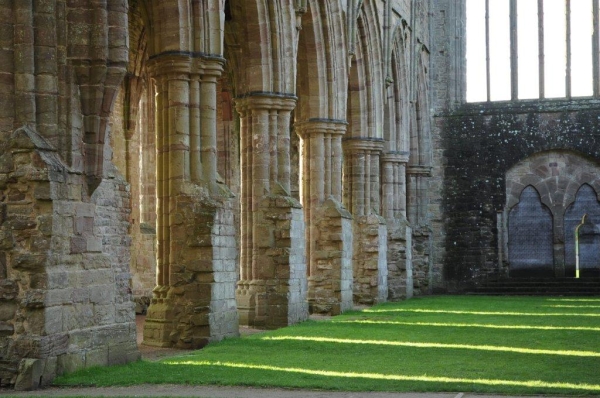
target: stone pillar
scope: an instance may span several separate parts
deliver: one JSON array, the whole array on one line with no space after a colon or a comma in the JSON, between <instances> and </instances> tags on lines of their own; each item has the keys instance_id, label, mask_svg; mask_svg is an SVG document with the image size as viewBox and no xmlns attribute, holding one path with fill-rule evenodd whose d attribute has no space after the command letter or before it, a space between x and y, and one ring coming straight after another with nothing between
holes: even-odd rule
<instances>
[{"instance_id":1,"label":"stone pillar","mask_svg":"<svg viewBox=\"0 0 600 398\"><path fill-rule=\"evenodd\" d=\"M342 137L346 130L346 123L342 121L317 119L295 124L295 128L302 140L301 146L302 176L301 197L304 205L307 224L306 232L309 284L309 304L311 313L318 313L335 315L352 308L352 231L351 214L341 205L342 193L342 162L343 156Z\"/></svg>"},{"instance_id":2,"label":"stone pillar","mask_svg":"<svg viewBox=\"0 0 600 398\"><path fill-rule=\"evenodd\" d=\"M386 301L388 294L387 277L388 273L387 256L387 240L388 234L385 220L380 215L380 156L384 143L382 139L361 137L348 139L345 143L346 161L346 200L354 219L354 254L353 259L354 281L354 302L360 304L372 304Z\"/></svg>"},{"instance_id":3,"label":"stone pillar","mask_svg":"<svg viewBox=\"0 0 600 398\"><path fill-rule=\"evenodd\" d=\"M275 329L308 319L306 268L303 213L299 202L290 197L290 117L296 103L296 97L263 94L243 97L235 101L241 122L241 240L240 278L236 292L241 324L259 328Z\"/></svg>"},{"instance_id":4,"label":"stone pillar","mask_svg":"<svg viewBox=\"0 0 600 398\"><path fill-rule=\"evenodd\" d=\"M413 245L412 249L414 294L417 295L430 293L431 287L430 280L432 276L430 270L432 265L430 256L431 236L431 231L428 225L427 215L428 199L428 185L431 174L431 167L418 165L409 165L407 168L407 191L408 195L407 206L407 218L413 230Z\"/></svg>"},{"instance_id":5,"label":"stone pillar","mask_svg":"<svg viewBox=\"0 0 600 398\"><path fill-rule=\"evenodd\" d=\"M139 111L136 115L138 121L134 123L136 131L133 136L135 145L131 147L133 163L128 161L128 169L135 170L132 174L131 184L132 204L132 217L135 221L131 227L132 244L131 249L132 254L131 259L132 285L137 314L145 314L152 298L152 291L156 285L156 188L155 184L156 176L156 154L154 121L155 117L155 103L154 84L148 79L145 83L145 88L141 94Z\"/></svg>"},{"instance_id":6,"label":"stone pillar","mask_svg":"<svg viewBox=\"0 0 600 398\"><path fill-rule=\"evenodd\" d=\"M553 216L554 223L553 224L553 244L554 276L557 278L565 277L566 273L565 264L565 256L564 211L556 211L555 209Z\"/></svg>"},{"instance_id":7,"label":"stone pillar","mask_svg":"<svg viewBox=\"0 0 600 398\"><path fill-rule=\"evenodd\" d=\"M238 335L238 319L235 301L236 263L237 254L233 221L231 195L226 187L217 183L216 166L216 79L222 72L223 60L166 54L153 59L149 65L150 74L156 83L157 209L157 283L144 328L144 344L165 347L199 348L211 341Z\"/></svg>"},{"instance_id":8,"label":"stone pillar","mask_svg":"<svg viewBox=\"0 0 600 398\"><path fill-rule=\"evenodd\" d=\"M386 221L388 229L388 300L410 299L413 294L412 257L412 230L406 218L406 165L408 161L408 152L387 152L382 158L382 213Z\"/></svg>"}]
</instances>

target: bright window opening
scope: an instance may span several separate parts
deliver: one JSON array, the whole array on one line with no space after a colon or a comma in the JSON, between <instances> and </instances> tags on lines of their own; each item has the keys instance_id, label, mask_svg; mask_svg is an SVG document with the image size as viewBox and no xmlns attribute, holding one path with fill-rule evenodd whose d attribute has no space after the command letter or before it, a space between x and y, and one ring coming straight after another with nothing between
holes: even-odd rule
<instances>
[{"instance_id":1,"label":"bright window opening","mask_svg":"<svg viewBox=\"0 0 600 398\"><path fill-rule=\"evenodd\" d=\"M600 97L600 61L599 16L600 0L467 0L467 102L553 98Z\"/></svg>"}]
</instances>

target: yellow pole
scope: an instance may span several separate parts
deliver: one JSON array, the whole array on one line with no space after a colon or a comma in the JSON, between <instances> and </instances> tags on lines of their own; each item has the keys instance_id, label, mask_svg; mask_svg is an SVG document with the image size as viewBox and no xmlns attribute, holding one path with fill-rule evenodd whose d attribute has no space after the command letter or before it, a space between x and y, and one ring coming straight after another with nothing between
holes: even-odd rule
<instances>
[{"instance_id":1,"label":"yellow pole","mask_svg":"<svg viewBox=\"0 0 600 398\"><path fill-rule=\"evenodd\" d=\"M584 214L582 218L581 223L576 227L575 232L575 245L576 265L576 273L575 278L579 278L579 230L582 225L584 225L587 214Z\"/></svg>"}]
</instances>

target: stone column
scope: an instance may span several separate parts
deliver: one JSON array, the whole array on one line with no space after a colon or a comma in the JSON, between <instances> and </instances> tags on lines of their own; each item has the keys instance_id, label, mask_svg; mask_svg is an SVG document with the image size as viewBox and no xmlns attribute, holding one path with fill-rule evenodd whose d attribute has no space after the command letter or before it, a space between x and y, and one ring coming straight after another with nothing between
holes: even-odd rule
<instances>
[{"instance_id":1,"label":"stone column","mask_svg":"<svg viewBox=\"0 0 600 398\"><path fill-rule=\"evenodd\" d=\"M236 108L240 115L241 127L241 239L240 280L236 291L241 324L259 328L275 329L308 319L306 268L303 212L300 203L291 197L289 192L290 186L290 116L297 99L293 96L262 94L243 97L236 100Z\"/></svg>"},{"instance_id":2,"label":"stone column","mask_svg":"<svg viewBox=\"0 0 600 398\"><path fill-rule=\"evenodd\" d=\"M428 182L431 175L431 167L419 165L409 165L407 168L407 218L413 230L413 249L412 247L414 295L430 293L431 264L430 253L430 248L431 244L430 239L431 231L428 225L427 215L428 197Z\"/></svg>"},{"instance_id":3,"label":"stone column","mask_svg":"<svg viewBox=\"0 0 600 398\"><path fill-rule=\"evenodd\" d=\"M388 250L387 254L388 266L388 300L397 300L411 298L413 293L412 256L412 230L406 218L406 166L409 156L409 152L391 151L382 155L382 213L386 221L388 229Z\"/></svg>"},{"instance_id":4,"label":"stone column","mask_svg":"<svg viewBox=\"0 0 600 398\"><path fill-rule=\"evenodd\" d=\"M311 313L318 313L335 315L352 308L352 216L341 204L342 194L342 137L346 130L346 122L342 121L317 119L295 124L295 128L301 139L302 182L301 195L307 222L306 234L308 263L309 303Z\"/></svg>"},{"instance_id":5,"label":"stone column","mask_svg":"<svg viewBox=\"0 0 600 398\"><path fill-rule=\"evenodd\" d=\"M346 164L346 199L354 219L354 253L353 260L354 282L354 302L360 304L372 304L386 301L388 294L387 278L388 274L387 261L387 240L388 233L385 220L379 215L380 211L380 157L384 143L382 139L361 137L345 140Z\"/></svg>"},{"instance_id":6,"label":"stone column","mask_svg":"<svg viewBox=\"0 0 600 398\"><path fill-rule=\"evenodd\" d=\"M216 79L222 72L223 60L199 58L188 55L165 54L154 58L149 65L150 74L156 83L157 209L157 283L144 328L144 344L165 347L199 348L208 342L238 335L238 320L235 302L236 262L237 255L232 210L231 194L225 186L218 184L216 173Z\"/></svg>"}]
</instances>

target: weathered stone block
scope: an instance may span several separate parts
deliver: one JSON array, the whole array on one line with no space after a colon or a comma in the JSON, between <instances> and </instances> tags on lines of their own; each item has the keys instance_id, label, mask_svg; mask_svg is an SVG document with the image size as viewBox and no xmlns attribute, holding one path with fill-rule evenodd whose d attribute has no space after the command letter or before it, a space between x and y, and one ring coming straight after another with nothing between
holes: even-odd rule
<instances>
[{"instance_id":1,"label":"weathered stone block","mask_svg":"<svg viewBox=\"0 0 600 398\"><path fill-rule=\"evenodd\" d=\"M7 229L0 229L0 250L8 250L12 249L15 243L14 242L13 235L11 231Z\"/></svg>"},{"instance_id":2,"label":"weathered stone block","mask_svg":"<svg viewBox=\"0 0 600 398\"><path fill-rule=\"evenodd\" d=\"M40 387L42 382L43 368L43 360L39 359L33 359L25 358L20 361L18 371L18 376L15 385L15 390L20 391L25 391L35 389Z\"/></svg>"},{"instance_id":3,"label":"weathered stone block","mask_svg":"<svg viewBox=\"0 0 600 398\"><path fill-rule=\"evenodd\" d=\"M25 292L25 296L21 302L25 307L30 309L37 308L41 308L44 306L45 300L46 291L39 289L31 289Z\"/></svg>"},{"instance_id":4,"label":"weathered stone block","mask_svg":"<svg viewBox=\"0 0 600 398\"><path fill-rule=\"evenodd\" d=\"M87 368L97 366L106 366L109 362L109 349L106 345L105 347L100 348L85 352L85 367Z\"/></svg>"},{"instance_id":5,"label":"weathered stone block","mask_svg":"<svg viewBox=\"0 0 600 398\"><path fill-rule=\"evenodd\" d=\"M2 301L4 302L0 302L0 321L10 321L14 318L16 311L18 307L16 303L14 302L6 302Z\"/></svg>"},{"instance_id":6,"label":"weathered stone block","mask_svg":"<svg viewBox=\"0 0 600 398\"><path fill-rule=\"evenodd\" d=\"M13 335L14 331L14 327L12 323L4 322L5 321L0 321L0 336L5 337ZM4 355L1 356L4 357Z\"/></svg>"},{"instance_id":7,"label":"weathered stone block","mask_svg":"<svg viewBox=\"0 0 600 398\"><path fill-rule=\"evenodd\" d=\"M3 174L7 174L13 171L13 167L12 156L10 152L4 152L0 157L0 173Z\"/></svg>"},{"instance_id":8,"label":"weathered stone block","mask_svg":"<svg viewBox=\"0 0 600 398\"><path fill-rule=\"evenodd\" d=\"M46 264L47 256L43 254L22 254L14 257L11 265L13 269L17 269L26 270L31 272L43 270Z\"/></svg>"},{"instance_id":9,"label":"weathered stone block","mask_svg":"<svg viewBox=\"0 0 600 398\"><path fill-rule=\"evenodd\" d=\"M87 252L87 238L79 236L75 236L70 238L70 252L71 254L75 254Z\"/></svg>"},{"instance_id":10,"label":"weathered stone block","mask_svg":"<svg viewBox=\"0 0 600 398\"><path fill-rule=\"evenodd\" d=\"M93 234L94 221L94 217L86 217L78 216L74 218L74 230L75 234L82 235L89 235Z\"/></svg>"},{"instance_id":11,"label":"weathered stone block","mask_svg":"<svg viewBox=\"0 0 600 398\"><path fill-rule=\"evenodd\" d=\"M58 374L71 373L77 370L85 368L85 352L81 352L71 353L63 355L58 358L57 370Z\"/></svg>"}]
</instances>

